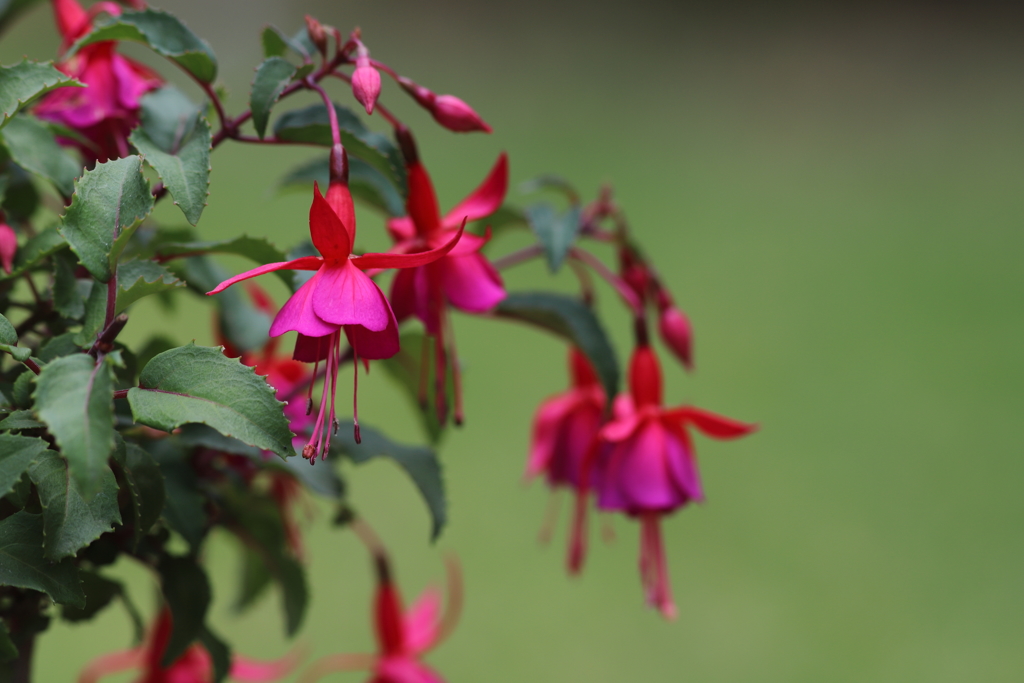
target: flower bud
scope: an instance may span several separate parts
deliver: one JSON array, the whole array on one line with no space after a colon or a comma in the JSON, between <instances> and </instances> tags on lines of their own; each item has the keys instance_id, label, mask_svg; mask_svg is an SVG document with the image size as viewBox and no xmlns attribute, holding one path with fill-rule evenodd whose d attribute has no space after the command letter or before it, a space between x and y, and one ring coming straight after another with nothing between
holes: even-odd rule
<instances>
[{"instance_id":1,"label":"flower bud","mask_svg":"<svg viewBox=\"0 0 1024 683\"><path fill-rule=\"evenodd\" d=\"M371 65L368 57L358 57L356 63L356 67L352 76L352 89L355 99L363 105L368 115L372 113L381 89L381 78L379 72Z\"/></svg>"},{"instance_id":2,"label":"flower bud","mask_svg":"<svg viewBox=\"0 0 1024 683\"><path fill-rule=\"evenodd\" d=\"M451 95L441 95L436 97L431 113L437 122L449 130L456 132L473 132L478 131L491 133L492 129L470 106L460 99Z\"/></svg>"},{"instance_id":3,"label":"flower bud","mask_svg":"<svg viewBox=\"0 0 1024 683\"><path fill-rule=\"evenodd\" d=\"M659 331L663 341L677 358L682 362L686 369L692 371L693 366L692 327L686 315L672 304L661 310L659 321Z\"/></svg>"},{"instance_id":4,"label":"flower bud","mask_svg":"<svg viewBox=\"0 0 1024 683\"><path fill-rule=\"evenodd\" d=\"M5 223L0 223L0 267L2 267L5 273L10 274L12 270L14 258L17 250L17 238L15 233L11 227Z\"/></svg>"},{"instance_id":5,"label":"flower bud","mask_svg":"<svg viewBox=\"0 0 1024 683\"><path fill-rule=\"evenodd\" d=\"M312 42L317 48L320 53L326 58L327 50L327 37L326 32L322 24L316 19L307 14L305 17L306 28Z\"/></svg>"},{"instance_id":6,"label":"flower bud","mask_svg":"<svg viewBox=\"0 0 1024 683\"><path fill-rule=\"evenodd\" d=\"M629 377L631 395L635 405L638 410L646 406L660 406L662 402L662 382L660 366L656 356L650 346L642 345L636 348L631 361Z\"/></svg>"}]
</instances>

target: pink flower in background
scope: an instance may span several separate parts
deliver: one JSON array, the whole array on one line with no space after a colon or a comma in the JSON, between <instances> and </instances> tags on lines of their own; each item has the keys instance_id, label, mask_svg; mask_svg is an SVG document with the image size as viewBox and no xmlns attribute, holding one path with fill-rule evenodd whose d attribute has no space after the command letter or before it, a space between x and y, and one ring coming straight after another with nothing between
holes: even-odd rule
<instances>
[{"instance_id":1,"label":"pink flower in background","mask_svg":"<svg viewBox=\"0 0 1024 683\"><path fill-rule=\"evenodd\" d=\"M205 648L198 644L193 644L174 662L165 668L160 665L170 639L172 624L170 611L166 608L161 611L143 643L137 647L100 656L88 664L79 675L78 683L94 683L107 675L132 670L140 670L141 676L135 679L133 683L212 683L214 679L212 658ZM245 683L267 683L279 680L290 674L298 665L298 656L292 653L277 661L265 662L251 660L235 655L227 678Z\"/></svg>"},{"instance_id":2,"label":"pink flower in background","mask_svg":"<svg viewBox=\"0 0 1024 683\"><path fill-rule=\"evenodd\" d=\"M609 446L600 452L597 473L598 504L601 509L619 511L638 518L641 523L640 569L648 603L657 608L668 618L674 618L676 611L672 598L660 528L661 517L693 501L702 501L704 497L692 442L684 427L692 426L709 436L720 439L736 438L752 432L756 427L689 406L667 409L662 407L661 373L656 356L649 346L639 346L634 353L630 369L630 394L617 397L614 406L614 417L601 431L601 437Z\"/></svg>"},{"instance_id":3,"label":"pink flower in background","mask_svg":"<svg viewBox=\"0 0 1024 683\"><path fill-rule=\"evenodd\" d=\"M0 222L0 267L8 274L12 273L14 259L18 248L16 232L6 223Z\"/></svg>"},{"instance_id":4,"label":"pink flower in background","mask_svg":"<svg viewBox=\"0 0 1024 683\"><path fill-rule=\"evenodd\" d=\"M688 318L684 313L669 302L663 306L659 303L659 332L662 339L671 352L681 361L686 369L692 371L693 367L693 354L692 327Z\"/></svg>"},{"instance_id":5,"label":"pink flower in background","mask_svg":"<svg viewBox=\"0 0 1024 683\"><path fill-rule=\"evenodd\" d=\"M80 149L89 164L129 155L128 134L137 123L140 99L146 93L162 85L163 81L158 74L141 64L117 54L115 41L104 41L84 47L68 60L56 64L57 68L85 84L87 88L60 88L46 95L34 108L34 113L40 118L58 123L78 132L88 140L88 144L71 140L61 140ZM52 0L57 24L63 38L62 51L92 29L92 18L100 12L119 16L122 8L111 2L96 2L87 13L75 0Z\"/></svg>"}]
</instances>

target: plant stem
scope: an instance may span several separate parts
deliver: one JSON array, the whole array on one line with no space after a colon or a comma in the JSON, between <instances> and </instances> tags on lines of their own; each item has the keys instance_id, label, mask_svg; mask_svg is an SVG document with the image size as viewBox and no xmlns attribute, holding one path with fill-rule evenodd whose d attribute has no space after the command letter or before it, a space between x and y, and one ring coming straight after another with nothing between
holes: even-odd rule
<instances>
[{"instance_id":1,"label":"plant stem","mask_svg":"<svg viewBox=\"0 0 1024 683\"><path fill-rule=\"evenodd\" d=\"M496 259L492 261L492 265L498 270L502 270L522 263L539 256L543 254L543 248L538 244L534 244Z\"/></svg>"}]
</instances>

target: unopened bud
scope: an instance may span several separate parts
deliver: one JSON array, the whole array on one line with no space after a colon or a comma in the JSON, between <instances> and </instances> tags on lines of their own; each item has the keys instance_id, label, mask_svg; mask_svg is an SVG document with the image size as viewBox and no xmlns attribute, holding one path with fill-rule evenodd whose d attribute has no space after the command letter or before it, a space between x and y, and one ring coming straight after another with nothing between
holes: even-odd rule
<instances>
[{"instance_id":1,"label":"unopened bud","mask_svg":"<svg viewBox=\"0 0 1024 683\"><path fill-rule=\"evenodd\" d=\"M311 40L321 54L326 58L327 50L327 34L322 24L316 19L307 14L305 17L306 28Z\"/></svg>"},{"instance_id":2,"label":"unopened bud","mask_svg":"<svg viewBox=\"0 0 1024 683\"><path fill-rule=\"evenodd\" d=\"M17 249L17 236L11 227L5 223L0 223L0 263L5 273L10 274L12 271L13 264Z\"/></svg>"},{"instance_id":3,"label":"unopened bud","mask_svg":"<svg viewBox=\"0 0 1024 683\"><path fill-rule=\"evenodd\" d=\"M674 306L670 305L661 311L659 319L659 331L663 341L670 350L683 364L687 370L693 370L692 328L690 322L685 314Z\"/></svg>"},{"instance_id":4,"label":"unopened bud","mask_svg":"<svg viewBox=\"0 0 1024 683\"><path fill-rule=\"evenodd\" d=\"M491 133L492 129L469 105L459 98L452 95L437 95L428 89L402 76L398 82L421 106L428 110L436 121L446 128L454 132L482 132Z\"/></svg>"},{"instance_id":5,"label":"unopened bud","mask_svg":"<svg viewBox=\"0 0 1024 683\"><path fill-rule=\"evenodd\" d=\"M372 113L381 90L381 78L379 73L371 64L368 51L361 46L356 62L356 67L352 76L352 88L354 97L363 105L368 115Z\"/></svg>"},{"instance_id":6,"label":"unopened bud","mask_svg":"<svg viewBox=\"0 0 1024 683\"><path fill-rule=\"evenodd\" d=\"M648 405L662 405L662 382L660 366L653 350L650 346L642 345L636 348L631 360L629 376L630 390L634 403L638 409Z\"/></svg>"}]
</instances>

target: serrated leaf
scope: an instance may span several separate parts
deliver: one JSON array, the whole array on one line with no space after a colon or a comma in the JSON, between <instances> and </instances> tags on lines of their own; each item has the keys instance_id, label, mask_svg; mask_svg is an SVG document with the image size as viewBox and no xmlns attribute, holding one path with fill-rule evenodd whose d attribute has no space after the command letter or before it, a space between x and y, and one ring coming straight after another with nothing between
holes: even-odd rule
<instances>
[{"instance_id":1,"label":"serrated leaf","mask_svg":"<svg viewBox=\"0 0 1024 683\"><path fill-rule=\"evenodd\" d=\"M388 376L396 381L409 401L411 407L417 414L422 428L430 443L435 446L439 443L447 425L439 423L435 403L435 395L433 389L427 392L425 405L420 403L420 386L424 380L422 373L426 373L425 386L434 387L435 366L433 362L428 363L427 369L422 367L423 351L423 344L429 343L422 332L416 330L402 333L400 337L400 349L397 354L381 362ZM447 379L447 397L450 401L453 389L451 374Z\"/></svg>"},{"instance_id":2,"label":"serrated leaf","mask_svg":"<svg viewBox=\"0 0 1024 683\"><path fill-rule=\"evenodd\" d=\"M117 271L118 285L118 294L114 313L120 313L137 300L149 295L185 287L185 283L181 281L165 268L156 262L147 260L134 260L120 264Z\"/></svg>"},{"instance_id":3,"label":"serrated leaf","mask_svg":"<svg viewBox=\"0 0 1024 683\"><path fill-rule=\"evenodd\" d=\"M0 420L0 430L10 430L8 431L34 429L46 427L45 425L34 418L31 410L16 410L7 415L3 420ZM4 453L3 446L0 444L0 458L2 458ZM2 489L2 477L0 477L0 489ZM0 491L0 497L5 494Z\"/></svg>"},{"instance_id":4,"label":"serrated leaf","mask_svg":"<svg viewBox=\"0 0 1024 683\"><path fill-rule=\"evenodd\" d=\"M14 116L37 97L57 88L67 86L84 87L82 83L56 69L51 62L42 63L26 60L8 67L0 67L0 121L0 128L4 127Z\"/></svg>"},{"instance_id":5,"label":"serrated leaf","mask_svg":"<svg viewBox=\"0 0 1024 683\"><path fill-rule=\"evenodd\" d=\"M165 497L164 477L158 464L149 453L136 444L126 443L126 457L122 470L131 501L133 536L135 548L142 538L158 520L164 507Z\"/></svg>"},{"instance_id":6,"label":"serrated leaf","mask_svg":"<svg viewBox=\"0 0 1024 683\"><path fill-rule=\"evenodd\" d=\"M108 294L108 285L94 282L85 303L85 313L82 327L74 338L76 344L86 349L90 348L96 340L104 325L106 312L106 305Z\"/></svg>"},{"instance_id":7,"label":"serrated leaf","mask_svg":"<svg viewBox=\"0 0 1024 683\"><path fill-rule=\"evenodd\" d=\"M74 181L83 171L82 165L71 156L57 143L53 133L44 125L28 115L21 115L12 119L0 133L3 143L14 162L24 169L51 182L61 195L68 198L74 190Z\"/></svg>"},{"instance_id":8,"label":"serrated leaf","mask_svg":"<svg viewBox=\"0 0 1024 683\"><path fill-rule=\"evenodd\" d=\"M30 371L26 371L18 376L13 384L11 398L13 405L17 407L26 409L32 407L32 401L31 394L34 388L35 379L36 375Z\"/></svg>"},{"instance_id":9,"label":"serrated leaf","mask_svg":"<svg viewBox=\"0 0 1024 683\"><path fill-rule=\"evenodd\" d=\"M52 290L54 307L61 316L72 319L79 319L83 317L85 312L85 299L75 274L78 262L73 253L69 251L57 252L52 261L54 276L54 282Z\"/></svg>"},{"instance_id":10,"label":"serrated leaf","mask_svg":"<svg viewBox=\"0 0 1024 683\"><path fill-rule=\"evenodd\" d=\"M157 173L190 224L196 225L205 207L209 192L210 158L212 135L209 124L205 118L199 118L190 135L178 143L173 144L169 151L165 151L142 130L136 129L128 139L143 156L145 160Z\"/></svg>"},{"instance_id":11,"label":"serrated leaf","mask_svg":"<svg viewBox=\"0 0 1024 683\"><path fill-rule=\"evenodd\" d=\"M297 68L284 59L278 56L273 56L267 58L257 69L251 88L250 99L250 106L254 126L260 139L264 138L271 110L282 92L296 74Z\"/></svg>"},{"instance_id":12,"label":"serrated leaf","mask_svg":"<svg viewBox=\"0 0 1024 683\"><path fill-rule=\"evenodd\" d=\"M526 207L525 212L531 228L543 247L551 273L557 272L577 237L580 229L581 210L579 206L574 206L559 214L550 204L537 204Z\"/></svg>"},{"instance_id":13,"label":"serrated leaf","mask_svg":"<svg viewBox=\"0 0 1024 683\"><path fill-rule=\"evenodd\" d=\"M0 314L0 344L12 345L16 345L18 341L18 336L14 327L6 317Z\"/></svg>"},{"instance_id":14,"label":"serrated leaf","mask_svg":"<svg viewBox=\"0 0 1024 683\"><path fill-rule=\"evenodd\" d=\"M0 497L5 496L14 489L23 474L34 460L47 450L49 444L41 439L8 434L0 434Z\"/></svg>"},{"instance_id":15,"label":"serrated leaf","mask_svg":"<svg viewBox=\"0 0 1024 683\"><path fill-rule=\"evenodd\" d=\"M89 501L103 490L110 474L107 461L114 447L113 404L113 380L110 365L104 362L96 363L90 355L81 354L58 359L44 366L38 378L34 396L38 417L46 423L69 464L69 470L84 500Z\"/></svg>"},{"instance_id":16,"label":"serrated leaf","mask_svg":"<svg viewBox=\"0 0 1024 683\"><path fill-rule=\"evenodd\" d=\"M273 389L249 367L224 356L220 347L201 347L192 344L159 354L147 364L140 375L139 387L129 390L128 398L135 421L168 432L186 423L206 424L249 445L274 452L284 458L294 455L288 421L282 412L282 404L277 401Z\"/></svg>"},{"instance_id":17,"label":"serrated leaf","mask_svg":"<svg viewBox=\"0 0 1024 683\"><path fill-rule=\"evenodd\" d=\"M405 214L405 209L403 199L389 179L378 170L361 159L353 156L349 158L349 189L353 196L366 202L371 206L391 216L401 216ZM322 187L327 186L329 179L329 160L325 157L313 159L293 169L279 182L279 188L299 187L306 192L315 180Z\"/></svg>"},{"instance_id":18,"label":"serrated leaf","mask_svg":"<svg viewBox=\"0 0 1024 683\"><path fill-rule=\"evenodd\" d=\"M537 292L533 293L510 293L494 310L496 316L527 322L556 334L570 341L588 357L601 381L607 396L617 396L620 377L619 364L614 350L602 325L592 310L575 298L555 293Z\"/></svg>"},{"instance_id":19,"label":"serrated leaf","mask_svg":"<svg viewBox=\"0 0 1024 683\"><path fill-rule=\"evenodd\" d=\"M165 152L171 153L182 146L182 142L190 138L203 110L175 86L168 84L143 96L140 101L140 128L147 138Z\"/></svg>"},{"instance_id":20,"label":"serrated leaf","mask_svg":"<svg viewBox=\"0 0 1024 683\"><path fill-rule=\"evenodd\" d=\"M420 492L426 503L432 519L431 541L436 540L447 521L447 504L440 463L435 452L430 448L419 446L405 446L392 441L382 433L365 425L361 425L361 443L357 444L354 439L352 426L351 422L341 425L338 434L332 439L332 452L336 449L356 464L362 464L380 456L390 458L406 472Z\"/></svg>"},{"instance_id":21,"label":"serrated leaf","mask_svg":"<svg viewBox=\"0 0 1024 683\"><path fill-rule=\"evenodd\" d=\"M6 274L0 271L0 280L16 278L35 267L45 258L59 251L67 246L65 239L55 228L47 228L36 235L19 248L11 274Z\"/></svg>"},{"instance_id":22,"label":"serrated leaf","mask_svg":"<svg viewBox=\"0 0 1024 683\"><path fill-rule=\"evenodd\" d=\"M385 136L367 129L357 115L347 108L334 104L338 119L343 144L350 155L360 158L379 171L392 183L404 200L407 190L405 169L401 154L395 145ZM284 113L275 121L274 132L277 139L327 146L332 146L332 141L328 113L323 103Z\"/></svg>"},{"instance_id":23,"label":"serrated leaf","mask_svg":"<svg viewBox=\"0 0 1024 683\"><path fill-rule=\"evenodd\" d=\"M118 16L97 19L93 30L75 43L65 55L69 58L85 45L108 40L127 40L141 43L175 62L202 82L211 83L215 80L217 72L216 57L207 43L198 37L177 18L170 14L162 11L148 9L140 11L124 11Z\"/></svg>"},{"instance_id":24,"label":"serrated leaf","mask_svg":"<svg viewBox=\"0 0 1024 683\"><path fill-rule=\"evenodd\" d=\"M152 210L154 201L149 184L142 174L142 160L138 155L98 164L77 181L72 202L62 219L61 233L78 256L81 262L98 281L107 282L112 276L114 267L129 238Z\"/></svg>"},{"instance_id":25,"label":"serrated leaf","mask_svg":"<svg viewBox=\"0 0 1024 683\"><path fill-rule=\"evenodd\" d=\"M162 591L172 616L173 627L161 665L167 667L181 656L184 652L199 636L203 628L207 611L211 601L211 591L209 581L205 572L192 558L165 556L160 562L157 568L161 578Z\"/></svg>"},{"instance_id":26,"label":"serrated leaf","mask_svg":"<svg viewBox=\"0 0 1024 683\"><path fill-rule=\"evenodd\" d=\"M75 342L76 333L70 332L51 338L38 352L38 358L45 363L49 363L58 358L78 353L82 350Z\"/></svg>"},{"instance_id":27,"label":"serrated leaf","mask_svg":"<svg viewBox=\"0 0 1024 683\"><path fill-rule=\"evenodd\" d=\"M85 596L80 584L77 568L71 559L66 558L58 562L48 561L43 554L43 516L20 511L0 521L0 585L12 586L40 591L48 594L55 602L80 607L85 607Z\"/></svg>"}]
</instances>

